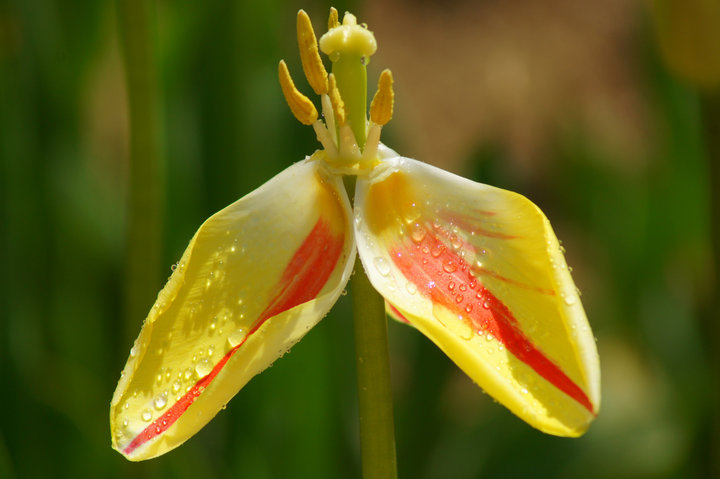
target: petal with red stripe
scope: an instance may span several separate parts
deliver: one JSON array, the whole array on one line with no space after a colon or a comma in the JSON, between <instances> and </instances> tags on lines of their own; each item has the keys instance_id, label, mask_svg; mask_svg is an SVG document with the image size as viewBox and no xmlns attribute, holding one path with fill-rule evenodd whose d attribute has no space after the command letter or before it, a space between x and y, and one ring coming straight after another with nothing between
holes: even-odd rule
<instances>
[{"instance_id":1,"label":"petal with red stripe","mask_svg":"<svg viewBox=\"0 0 720 479\"><path fill-rule=\"evenodd\" d=\"M256 190L209 218L196 233L150 312L133 347L111 403L112 446L131 460L143 460L162 454L180 445L211 420L248 381L282 355L328 312L343 290L351 272L355 251L348 199L340 179L324 171L323 162L310 159L292 166Z\"/></svg>"},{"instance_id":2,"label":"petal with red stripe","mask_svg":"<svg viewBox=\"0 0 720 479\"><path fill-rule=\"evenodd\" d=\"M355 203L355 222L358 251L371 281L389 303L392 316L406 320L431 339L478 384L522 419L545 432L565 436L581 435L597 413L600 404L599 381L599 363L594 339L559 244L547 219L535 205L521 195L471 181L411 159L391 156L367 178L358 180Z\"/></svg>"}]
</instances>

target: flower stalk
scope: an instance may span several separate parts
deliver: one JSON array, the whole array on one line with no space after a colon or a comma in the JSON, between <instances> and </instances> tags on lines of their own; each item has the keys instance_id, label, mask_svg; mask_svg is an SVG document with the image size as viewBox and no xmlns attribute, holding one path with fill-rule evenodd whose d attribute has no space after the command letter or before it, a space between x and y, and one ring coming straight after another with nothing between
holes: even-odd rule
<instances>
[{"instance_id":1,"label":"flower stalk","mask_svg":"<svg viewBox=\"0 0 720 479\"><path fill-rule=\"evenodd\" d=\"M123 343L129 341L135 334L137 318L143 316L154 295L154 291L161 282L161 272L162 225L165 185L159 137L159 103L157 91L156 74L152 45L154 19L153 14L154 3L140 0L122 0L117 2L118 27L125 69L129 115L129 139L128 212L127 217L125 285L124 289L125 331Z\"/></svg>"},{"instance_id":2,"label":"flower stalk","mask_svg":"<svg viewBox=\"0 0 720 479\"><path fill-rule=\"evenodd\" d=\"M385 304L383 297L375 290L366 274L360 259L356 257L353 280L351 285L355 339L361 455L363 478L393 479L397 477L393 411ZM367 138L367 64L369 56L362 51L331 54L332 70L340 96L344 103L345 115L358 147L364 149ZM355 25L354 18L347 14L343 25ZM354 182L349 185L350 197L354 196Z\"/></svg>"},{"instance_id":3,"label":"flower stalk","mask_svg":"<svg viewBox=\"0 0 720 479\"><path fill-rule=\"evenodd\" d=\"M352 290L358 388L360 438L363 478L397 478L392 395L390 374L386 316L383 298L372 286L358 257L355 266L355 272L351 286Z\"/></svg>"}]
</instances>

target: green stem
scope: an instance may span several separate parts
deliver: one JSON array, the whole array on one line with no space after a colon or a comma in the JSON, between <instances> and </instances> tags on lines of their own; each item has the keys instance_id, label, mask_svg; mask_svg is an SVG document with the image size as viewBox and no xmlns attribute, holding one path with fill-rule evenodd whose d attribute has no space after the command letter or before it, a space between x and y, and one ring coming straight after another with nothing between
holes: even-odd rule
<instances>
[{"instance_id":1,"label":"green stem","mask_svg":"<svg viewBox=\"0 0 720 479\"><path fill-rule=\"evenodd\" d=\"M720 267L720 93L706 93L701 95L701 103L707 155L709 164L711 211L711 240L714 262L713 270L715 277L713 281L715 292L709 296L711 301L704 316L704 327L707 340L712 377L709 386L711 410L709 427L710 431L708 454L708 464L707 477L720 477L720 459L716 453L720 447Z\"/></svg>"},{"instance_id":2,"label":"green stem","mask_svg":"<svg viewBox=\"0 0 720 479\"><path fill-rule=\"evenodd\" d=\"M384 300L373 287L366 275L359 257L356 261L352 287L359 403L359 415L363 479L388 479L397 477L394 430L393 407L391 388L386 318Z\"/></svg>"},{"instance_id":3,"label":"green stem","mask_svg":"<svg viewBox=\"0 0 720 479\"><path fill-rule=\"evenodd\" d=\"M153 33L153 14L154 2L142 0L117 0L118 28L125 69L129 115L129 138L130 142L128 192L128 207L126 235L126 272L124 289L125 325L124 339L126 344L137 334L137 328L152 303L156 291L161 284L160 270L162 235L162 222L164 207L164 179L159 138L159 105L155 70Z\"/></svg>"}]
</instances>

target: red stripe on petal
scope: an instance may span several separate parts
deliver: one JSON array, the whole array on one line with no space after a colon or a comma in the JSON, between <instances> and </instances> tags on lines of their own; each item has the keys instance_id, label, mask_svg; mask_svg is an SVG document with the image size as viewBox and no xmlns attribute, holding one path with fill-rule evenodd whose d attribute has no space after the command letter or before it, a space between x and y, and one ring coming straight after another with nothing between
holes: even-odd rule
<instances>
[{"instance_id":1,"label":"red stripe on petal","mask_svg":"<svg viewBox=\"0 0 720 479\"><path fill-rule=\"evenodd\" d=\"M386 301L386 304L389 309L394 317L398 320L409 325L413 325L412 324L394 305Z\"/></svg>"},{"instance_id":2,"label":"red stripe on petal","mask_svg":"<svg viewBox=\"0 0 720 479\"><path fill-rule=\"evenodd\" d=\"M593 406L584 391L567 376L559 367L539 350L520 329L518 322L506 305L491 293L474 274L468 263L428 230L420 242L401 244L391 250L393 262L408 280L414 283L420 293L431 299L433 303L441 305L467 322L477 334L488 334L497 339L510 353L533 369L538 374L594 414Z\"/></svg>"},{"instance_id":3,"label":"red stripe on petal","mask_svg":"<svg viewBox=\"0 0 720 479\"><path fill-rule=\"evenodd\" d=\"M342 253L344 242L344 234L334 235L328 223L321 218L317 222L313 229L295 253L285 270L276 288L278 292L270 302L269 306L262 312L244 339L224 355L207 375L198 380L196 384L161 416L142 431L123 450L124 455L129 455L139 447L163 433L179 419L216 377L235 353L268 319L314 298L318 295L330 277Z\"/></svg>"}]
</instances>

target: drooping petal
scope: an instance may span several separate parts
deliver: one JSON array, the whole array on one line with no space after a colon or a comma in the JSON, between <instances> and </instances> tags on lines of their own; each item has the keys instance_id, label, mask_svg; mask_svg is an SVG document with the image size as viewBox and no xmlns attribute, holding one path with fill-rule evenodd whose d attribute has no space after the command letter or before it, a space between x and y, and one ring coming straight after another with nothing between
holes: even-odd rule
<instances>
[{"instance_id":1,"label":"drooping petal","mask_svg":"<svg viewBox=\"0 0 720 479\"><path fill-rule=\"evenodd\" d=\"M517 415L542 431L556 435L575 436L582 434L597 413L600 404L598 359L594 339L558 242L547 219L537 207L521 195L471 181L411 159L391 157L374 170L368 179L359 179L356 187L355 222L358 251L372 283L396 311L392 315L408 321L433 341L477 383Z\"/></svg>"},{"instance_id":2,"label":"drooping petal","mask_svg":"<svg viewBox=\"0 0 720 479\"><path fill-rule=\"evenodd\" d=\"M352 269L355 249L350 218L350 205L341 181L336 176L325 173L323 163L310 159L291 166L258 189L209 218L196 233L150 312L132 349L111 403L111 423L113 447L132 460L148 459L164 453L181 444L201 428L254 376L280 357L326 314L343 290Z\"/></svg>"}]
</instances>

